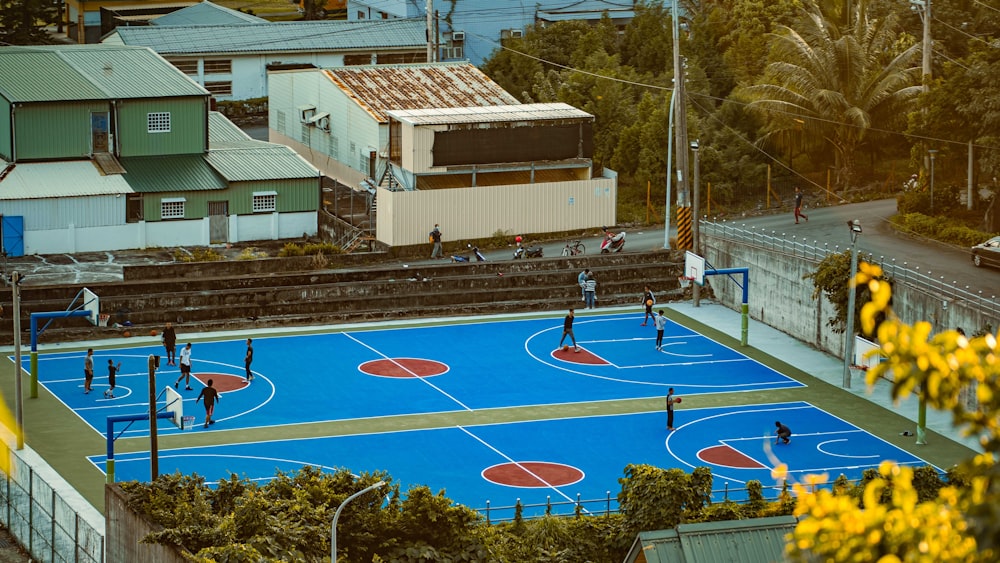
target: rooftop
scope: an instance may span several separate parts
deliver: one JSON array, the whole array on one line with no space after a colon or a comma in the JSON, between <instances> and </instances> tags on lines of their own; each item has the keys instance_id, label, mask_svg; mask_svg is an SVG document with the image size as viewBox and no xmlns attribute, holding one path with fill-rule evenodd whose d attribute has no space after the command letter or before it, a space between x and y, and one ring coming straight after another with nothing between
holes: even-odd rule
<instances>
[{"instance_id":1,"label":"rooftop","mask_svg":"<svg viewBox=\"0 0 1000 563\"><path fill-rule=\"evenodd\" d=\"M470 63L429 63L390 65L369 65L322 69L323 74L348 96L380 122L388 121L387 113L391 110L415 110L427 108L455 108L477 106L506 106L519 104L518 100Z\"/></svg>"},{"instance_id":2,"label":"rooftop","mask_svg":"<svg viewBox=\"0 0 1000 563\"><path fill-rule=\"evenodd\" d=\"M148 47L163 55L193 55L205 53L264 53L287 52L344 51L360 49L386 51L404 48L425 47L425 23L424 19L395 19L351 21L339 20L225 24L221 25L161 25L137 27L120 27L106 38L104 42Z\"/></svg>"},{"instance_id":3,"label":"rooftop","mask_svg":"<svg viewBox=\"0 0 1000 563\"><path fill-rule=\"evenodd\" d=\"M122 175L103 175L94 161L89 160L37 163L24 163L10 166L0 159L0 201L9 200L79 197L87 197L99 195L114 195L127 194L133 191ZM5 168L7 173L3 174Z\"/></svg>"},{"instance_id":4,"label":"rooftop","mask_svg":"<svg viewBox=\"0 0 1000 563\"><path fill-rule=\"evenodd\" d=\"M202 25L213 25L246 23L267 24L268 20L206 1L154 18L150 21L150 25L159 26Z\"/></svg>"},{"instance_id":5,"label":"rooftop","mask_svg":"<svg viewBox=\"0 0 1000 563\"><path fill-rule=\"evenodd\" d=\"M501 105L480 107L440 108L401 110L395 110L388 112L393 119L415 125L461 124L470 123L561 120L572 119L582 120L593 119L593 115L563 103L550 103L546 104L533 104Z\"/></svg>"}]
</instances>

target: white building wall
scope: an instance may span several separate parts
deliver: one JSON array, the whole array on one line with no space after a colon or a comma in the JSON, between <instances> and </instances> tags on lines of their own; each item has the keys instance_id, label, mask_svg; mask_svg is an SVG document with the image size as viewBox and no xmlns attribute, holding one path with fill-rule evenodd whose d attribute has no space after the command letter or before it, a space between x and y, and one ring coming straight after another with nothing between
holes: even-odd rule
<instances>
[{"instance_id":1,"label":"white building wall","mask_svg":"<svg viewBox=\"0 0 1000 563\"><path fill-rule=\"evenodd\" d=\"M269 108L269 141L289 146L326 175L350 186L357 186L368 175L367 158L369 147L381 153L387 144L388 129L375 120L370 113L348 97L318 70L303 71L278 71L269 74L270 87ZM299 120L299 106L314 105L317 113L329 113L331 131L325 132L314 126L303 128Z\"/></svg>"},{"instance_id":2,"label":"white building wall","mask_svg":"<svg viewBox=\"0 0 1000 563\"><path fill-rule=\"evenodd\" d=\"M70 225L55 229L30 229L26 221L24 236L25 255L65 254L163 247L190 246L209 246L209 218L200 219L156 222L142 222L100 227L78 227ZM237 223L230 231L231 242L246 242L298 238L304 235L313 236L318 233L318 217L316 212L232 216Z\"/></svg>"},{"instance_id":3,"label":"white building wall","mask_svg":"<svg viewBox=\"0 0 1000 563\"><path fill-rule=\"evenodd\" d=\"M378 201L377 240L393 246L425 243L434 223L440 224L445 240L451 241L489 237L498 231L514 234L571 231L616 223L617 184L613 177L584 181L414 191L391 191L380 188L377 195Z\"/></svg>"}]
</instances>

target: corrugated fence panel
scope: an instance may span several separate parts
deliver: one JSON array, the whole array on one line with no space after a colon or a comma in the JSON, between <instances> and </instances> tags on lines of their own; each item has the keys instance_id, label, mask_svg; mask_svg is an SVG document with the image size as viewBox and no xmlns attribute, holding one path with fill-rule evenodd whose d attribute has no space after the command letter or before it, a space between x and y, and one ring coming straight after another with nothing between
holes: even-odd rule
<instances>
[{"instance_id":1,"label":"corrugated fence panel","mask_svg":"<svg viewBox=\"0 0 1000 563\"><path fill-rule=\"evenodd\" d=\"M125 224L125 207L126 197L102 196L13 200L4 202L4 215L25 216L25 231L64 229L70 224L78 228L122 225Z\"/></svg>"},{"instance_id":2,"label":"corrugated fence panel","mask_svg":"<svg viewBox=\"0 0 1000 563\"><path fill-rule=\"evenodd\" d=\"M601 178L587 181L531 184L433 190L391 192L380 188L378 194L378 218L377 237L380 241L393 246L427 243L429 232L435 223L440 223L445 242L488 237L501 230L510 234L557 232L615 224L616 184L614 179Z\"/></svg>"}]
</instances>

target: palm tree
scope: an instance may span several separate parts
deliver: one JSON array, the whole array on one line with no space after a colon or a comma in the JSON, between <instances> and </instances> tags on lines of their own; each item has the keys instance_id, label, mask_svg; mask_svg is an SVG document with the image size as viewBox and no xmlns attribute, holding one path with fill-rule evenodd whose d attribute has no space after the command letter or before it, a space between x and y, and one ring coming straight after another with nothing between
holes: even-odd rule
<instances>
[{"instance_id":1,"label":"palm tree","mask_svg":"<svg viewBox=\"0 0 1000 563\"><path fill-rule=\"evenodd\" d=\"M797 131L821 140L834 150L838 187L849 187L854 175L856 151L871 128L888 129L905 126L907 112L920 92L920 68L916 64L921 45L916 43L900 52L898 26L894 14L881 19L868 18L867 1L861 0L854 6L851 26L842 30L837 24L840 12L825 12L815 0L808 0L803 7L800 21L794 27L778 26L772 36L772 45L766 72L758 83L740 90L740 96L749 100L751 108L764 114L767 120L761 143L778 141L786 134L794 136Z\"/></svg>"}]
</instances>

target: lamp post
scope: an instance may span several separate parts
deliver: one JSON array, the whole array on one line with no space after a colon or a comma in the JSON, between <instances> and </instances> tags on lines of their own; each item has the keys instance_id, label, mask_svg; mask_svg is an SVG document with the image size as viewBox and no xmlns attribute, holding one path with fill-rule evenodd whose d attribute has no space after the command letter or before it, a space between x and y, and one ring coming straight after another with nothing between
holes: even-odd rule
<instances>
[{"instance_id":1,"label":"lamp post","mask_svg":"<svg viewBox=\"0 0 1000 563\"><path fill-rule=\"evenodd\" d=\"M857 238L862 232L860 220L856 219L847 222L849 227L852 241L849 284L848 289L848 304L846 316L845 346L843 380L843 388L847 389L851 388L851 375L850 368L853 359L855 300L855 289L854 282L858 269L857 246Z\"/></svg>"},{"instance_id":2,"label":"lamp post","mask_svg":"<svg viewBox=\"0 0 1000 563\"><path fill-rule=\"evenodd\" d=\"M692 192L693 196L692 201L692 229L693 251L698 255L700 242L699 237L699 194L700 173L699 156L699 141L696 139L690 143L690 147L693 153L693 183ZM692 291L693 307L700 307L700 286L696 283L692 285Z\"/></svg>"},{"instance_id":3,"label":"lamp post","mask_svg":"<svg viewBox=\"0 0 1000 563\"><path fill-rule=\"evenodd\" d=\"M380 481L370 486L347 497L340 505L336 511L332 521L331 530L331 563L336 563L337 559L337 523L341 513L348 503L358 497L366 493L387 484L383 481Z\"/></svg>"},{"instance_id":4,"label":"lamp post","mask_svg":"<svg viewBox=\"0 0 1000 563\"><path fill-rule=\"evenodd\" d=\"M935 160L935 156L938 151L934 149L928 150L930 158L930 210L933 214L934 206L934 198Z\"/></svg>"},{"instance_id":5,"label":"lamp post","mask_svg":"<svg viewBox=\"0 0 1000 563\"><path fill-rule=\"evenodd\" d=\"M13 327L15 375L15 425L16 449L20 452L24 447L23 414L22 370L21 349L21 299L20 286L23 276L17 271L13 271L10 277L10 284L12 288L13 312Z\"/></svg>"}]
</instances>

